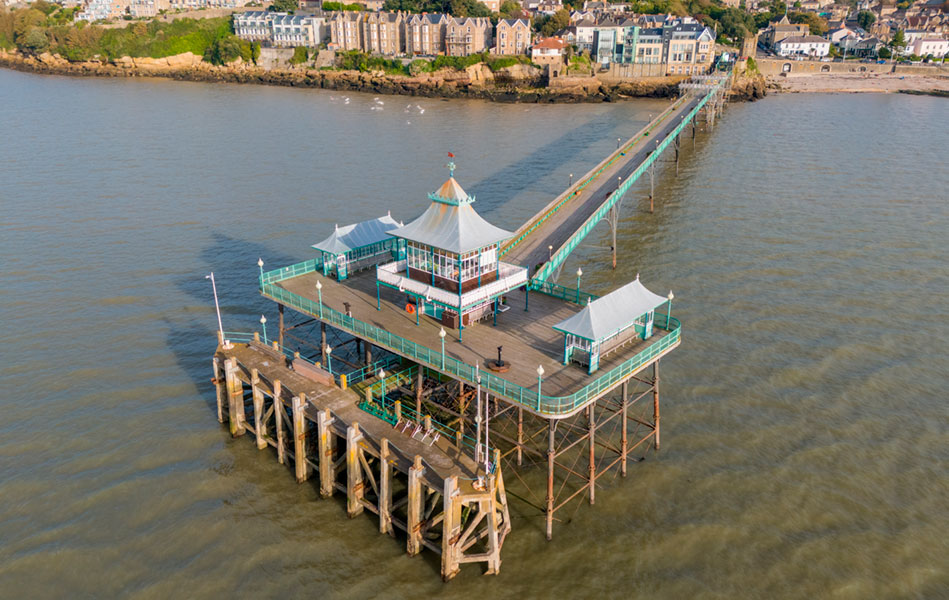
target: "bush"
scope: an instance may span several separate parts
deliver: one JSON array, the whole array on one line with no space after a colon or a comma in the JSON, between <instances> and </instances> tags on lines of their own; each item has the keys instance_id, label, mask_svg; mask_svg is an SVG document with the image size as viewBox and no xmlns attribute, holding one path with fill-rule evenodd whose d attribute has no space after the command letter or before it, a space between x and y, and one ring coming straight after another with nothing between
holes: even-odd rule
<instances>
[{"instance_id":1,"label":"bush","mask_svg":"<svg viewBox=\"0 0 949 600\"><path fill-rule=\"evenodd\" d=\"M483 62L487 59L487 54L475 54L468 56L438 56L432 63L432 70L436 71L445 68L449 68L461 71L466 69L470 66Z\"/></svg>"},{"instance_id":2,"label":"bush","mask_svg":"<svg viewBox=\"0 0 949 600\"><path fill-rule=\"evenodd\" d=\"M298 46L294 48L294 52L289 62L295 65L304 63L309 59L309 54L307 48L302 46Z\"/></svg>"},{"instance_id":3,"label":"bush","mask_svg":"<svg viewBox=\"0 0 949 600\"><path fill-rule=\"evenodd\" d=\"M422 73L429 72L431 71L431 66L430 62L422 59L418 59L411 62L408 67L408 71L411 76L416 76Z\"/></svg>"},{"instance_id":4,"label":"bush","mask_svg":"<svg viewBox=\"0 0 949 600\"><path fill-rule=\"evenodd\" d=\"M885 47L881 47L878 52L878 57L884 59L888 59L892 57L892 53L889 49Z\"/></svg>"},{"instance_id":5,"label":"bush","mask_svg":"<svg viewBox=\"0 0 949 600\"><path fill-rule=\"evenodd\" d=\"M213 42L204 53L204 59L216 65L223 65L234 61L239 58L246 62L250 62L254 59L251 47L249 43L232 35L222 38L218 39Z\"/></svg>"},{"instance_id":6,"label":"bush","mask_svg":"<svg viewBox=\"0 0 949 600\"><path fill-rule=\"evenodd\" d=\"M22 38L19 45L22 50L35 54L44 52L49 46L49 40L46 33L43 29L36 27L31 27Z\"/></svg>"}]
</instances>

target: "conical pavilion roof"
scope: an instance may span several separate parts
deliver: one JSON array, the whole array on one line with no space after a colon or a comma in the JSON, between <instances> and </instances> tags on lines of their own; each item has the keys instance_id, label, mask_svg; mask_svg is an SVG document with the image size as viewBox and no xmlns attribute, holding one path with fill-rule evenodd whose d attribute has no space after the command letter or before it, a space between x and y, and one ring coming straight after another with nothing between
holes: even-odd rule
<instances>
[{"instance_id":1,"label":"conical pavilion roof","mask_svg":"<svg viewBox=\"0 0 949 600\"><path fill-rule=\"evenodd\" d=\"M435 192L429 195L433 202L423 214L403 227L388 232L391 235L454 253L462 253L476 250L510 238L512 233L497 227L483 219L471 206L475 199L467 194L456 180L452 176Z\"/></svg>"}]
</instances>

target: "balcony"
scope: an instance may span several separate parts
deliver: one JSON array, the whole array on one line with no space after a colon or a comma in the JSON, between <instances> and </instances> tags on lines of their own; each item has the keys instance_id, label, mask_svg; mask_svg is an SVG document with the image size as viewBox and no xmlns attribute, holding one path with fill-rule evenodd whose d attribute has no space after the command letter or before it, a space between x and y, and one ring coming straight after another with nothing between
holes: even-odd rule
<instances>
[{"instance_id":1,"label":"balcony","mask_svg":"<svg viewBox=\"0 0 949 600\"><path fill-rule=\"evenodd\" d=\"M506 263L499 263L499 276L497 280L462 294L460 298L457 294L411 279L405 275L407 262L403 260L379 266L377 270L377 279L381 282L395 288L432 301L461 310L483 303L498 295L527 284L527 269Z\"/></svg>"}]
</instances>

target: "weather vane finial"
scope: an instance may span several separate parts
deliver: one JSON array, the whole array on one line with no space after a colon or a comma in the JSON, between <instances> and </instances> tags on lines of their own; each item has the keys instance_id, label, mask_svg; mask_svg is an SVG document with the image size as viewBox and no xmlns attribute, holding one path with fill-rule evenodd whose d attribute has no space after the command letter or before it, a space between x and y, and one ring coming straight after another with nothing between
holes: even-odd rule
<instances>
[{"instance_id":1,"label":"weather vane finial","mask_svg":"<svg viewBox=\"0 0 949 600\"><path fill-rule=\"evenodd\" d=\"M449 161L446 166L447 167L449 168L450 173L450 177L453 177L454 169L455 171L456 166L453 161L453 160L449 160ZM448 157L452 159L454 158L454 154L450 152L448 152Z\"/></svg>"}]
</instances>

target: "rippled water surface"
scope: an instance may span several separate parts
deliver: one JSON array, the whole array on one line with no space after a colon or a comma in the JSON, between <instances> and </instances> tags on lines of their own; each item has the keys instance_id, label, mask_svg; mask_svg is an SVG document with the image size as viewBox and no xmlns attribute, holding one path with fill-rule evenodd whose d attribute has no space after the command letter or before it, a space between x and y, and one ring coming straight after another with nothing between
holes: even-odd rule
<instances>
[{"instance_id":1,"label":"rippled water surface","mask_svg":"<svg viewBox=\"0 0 949 600\"><path fill-rule=\"evenodd\" d=\"M275 312L255 292L258 255L271 267L303 260L336 223L347 223L392 211L397 218L413 218L444 178L445 152L456 153L457 176L489 220L513 230L562 188L571 174L584 172L665 105L652 99L612 105L540 106L382 97L385 109L372 111L373 97L277 88L42 77L0 70L0 341L4 418L0 424L0 587L22 597L335 597L947 598L949 591L949 208L949 102L938 98L879 95L782 96L730 107L714 131L686 140L678 177L669 162L659 175L656 214L647 214L641 188L624 201L619 268L609 270L607 226L594 233L564 267L566 274L583 265L585 286L604 293L640 273L653 290L675 289L685 342L663 364L663 450L631 468L627 479L606 479L594 507L582 505L544 542L542 520L515 504L514 530L504 546L501 576L484 577L470 565L450 584L441 584L436 559L406 556L402 545L379 535L371 517L348 520L340 502L323 500L246 439L232 440L215 419L210 367L215 317L205 273L217 272L226 329L251 329L262 311Z\"/></svg>"}]
</instances>

